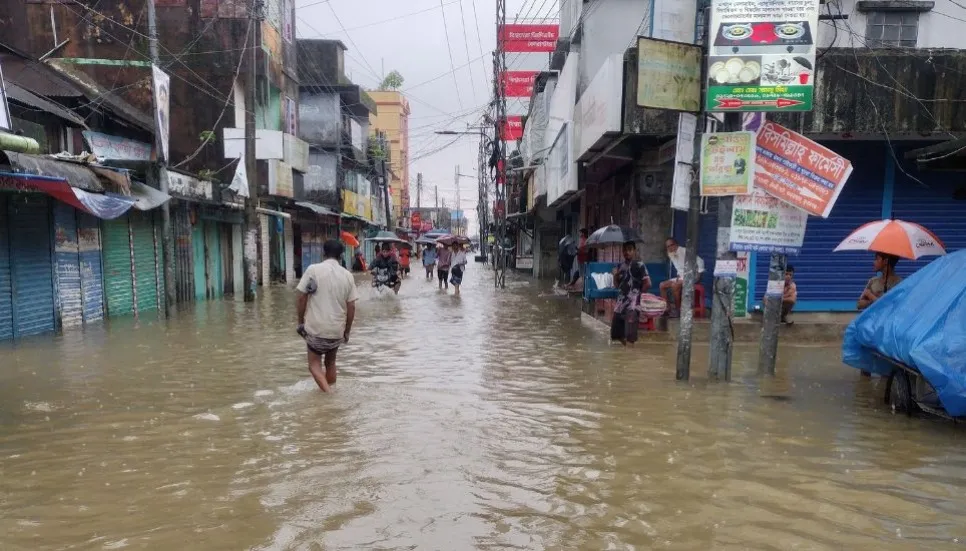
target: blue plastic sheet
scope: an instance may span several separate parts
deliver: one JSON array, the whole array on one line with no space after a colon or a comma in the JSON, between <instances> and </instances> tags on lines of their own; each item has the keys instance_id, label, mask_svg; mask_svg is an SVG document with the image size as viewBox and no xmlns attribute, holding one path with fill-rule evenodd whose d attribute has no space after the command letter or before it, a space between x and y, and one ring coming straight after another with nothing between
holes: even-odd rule
<instances>
[{"instance_id":1,"label":"blue plastic sheet","mask_svg":"<svg viewBox=\"0 0 966 551\"><path fill-rule=\"evenodd\" d=\"M966 249L936 259L889 291L858 316L847 328L842 347L843 361L850 366L882 375L888 375L892 368L888 363L876 359L872 351L915 368L936 390L941 403L949 414L956 417L966 415Z\"/></svg>"}]
</instances>

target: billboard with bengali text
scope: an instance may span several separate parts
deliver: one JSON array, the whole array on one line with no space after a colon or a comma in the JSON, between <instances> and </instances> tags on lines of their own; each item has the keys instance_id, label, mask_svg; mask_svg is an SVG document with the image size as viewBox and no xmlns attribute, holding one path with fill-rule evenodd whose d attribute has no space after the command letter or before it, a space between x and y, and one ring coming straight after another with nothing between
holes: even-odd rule
<instances>
[{"instance_id":1,"label":"billboard with bengali text","mask_svg":"<svg viewBox=\"0 0 966 551\"><path fill-rule=\"evenodd\" d=\"M536 77L539 73L538 71L504 71L501 81L504 93L508 97L518 97L529 98L532 96Z\"/></svg>"},{"instance_id":2,"label":"billboard with bengali text","mask_svg":"<svg viewBox=\"0 0 966 551\"><path fill-rule=\"evenodd\" d=\"M502 137L504 141L516 141L521 139L523 135L523 116L508 116L504 121L502 128Z\"/></svg>"},{"instance_id":3,"label":"billboard with bengali text","mask_svg":"<svg viewBox=\"0 0 966 551\"><path fill-rule=\"evenodd\" d=\"M498 47L507 52L544 52L549 53L554 51L559 37L559 24L507 24L498 27Z\"/></svg>"}]
</instances>

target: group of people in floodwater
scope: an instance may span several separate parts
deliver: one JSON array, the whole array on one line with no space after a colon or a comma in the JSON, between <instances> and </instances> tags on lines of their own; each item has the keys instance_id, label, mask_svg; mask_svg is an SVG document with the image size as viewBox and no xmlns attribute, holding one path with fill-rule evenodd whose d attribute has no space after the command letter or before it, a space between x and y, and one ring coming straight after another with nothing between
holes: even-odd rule
<instances>
[{"instance_id":1,"label":"group of people in floodwater","mask_svg":"<svg viewBox=\"0 0 966 551\"><path fill-rule=\"evenodd\" d=\"M348 343L355 316L355 304L359 297L353 274L346 269L341 260L345 246L338 240L328 240L323 245L323 262L312 264L305 269L297 288L297 333L306 341L308 369L322 392L329 392L337 377L336 356L341 345ZM391 288L397 295L404 279L410 274L411 251L406 247L397 248L389 242L380 245L371 264L367 266L361 253L356 254L352 269L371 273L374 288ZM439 280L440 290L448 291L450 283L454 287L455 295L459 295L467 259L465 248L460 242L449 245L427 246L417 253L425 268L427 281L432 281L434 274Z\"/></svg>"},{"instance_id":2,"label":"group of people in floodwater","mask_svg":"<svg viewBox=\"0 0 966 551\"><path fill-rule=\"evenodd\" d=\"M646 265L638 259L638 244L632 240L623 244L621 249L622 257L612 271L613 285L618 291L611 320L611 339L627 345L637 341L642 315L649 316L658 310L661 315L673 318L680 316L683 291L683 275L687 250L672 237L665 240L665 251L672 268L671 277L658 285L660 297L648 294L653 285ZM579 241L575 244L563 243L557 255L560 271L559 285L570 291L579 291L583 289L583 278L587 277L586 266L590 262L591 252L587 244L588 234L587 229L581 229ZM869 280L859 296L857 308L862 311L901 282L901 278L895 273L898 257L876 252L872 266L877 274ZM788 318L797 303L798 289L794 279L795 267L789 264L785 270L782 297L781 322L788 325L794 323ZM705 262L697 255L695 281L698 286L705 272Z\"/></svg>"}]
</instances>

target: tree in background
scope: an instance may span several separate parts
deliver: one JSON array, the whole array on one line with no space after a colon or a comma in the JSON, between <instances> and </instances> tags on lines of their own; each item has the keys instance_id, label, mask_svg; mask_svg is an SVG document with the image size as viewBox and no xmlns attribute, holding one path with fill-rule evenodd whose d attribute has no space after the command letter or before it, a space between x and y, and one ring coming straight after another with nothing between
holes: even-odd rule
<instances>
[{"instance_id":1,"label":"tree in background","mask_svg":"<svg viewBox=\"0 0 966 551\"><path fill-rule=\"evenodd\" d=\"M393 70L385 76L377 88L380 91L395 91L402 87L404 82L404 78L397 70Z\"/></svg>"}]
</instances>

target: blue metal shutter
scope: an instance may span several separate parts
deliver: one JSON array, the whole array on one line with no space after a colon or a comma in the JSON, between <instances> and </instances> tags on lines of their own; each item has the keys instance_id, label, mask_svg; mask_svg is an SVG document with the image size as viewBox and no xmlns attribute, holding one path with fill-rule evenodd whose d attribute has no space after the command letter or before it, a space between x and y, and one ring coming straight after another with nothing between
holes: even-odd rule
<instances>
[{"instance_id":1,"label":"blue metal shutter","mask_svg":"<svg viewBox=\"0 0 966 551\"><path fill-rule=\"evenodd\" d=\"M12 289L12 276L9 253L10 249L8 226L7 196L0 193L0 340L7 340L13 338L13 312Z\"/></svg>"},{"instance_id":2,"label":"blue metal shutter","mask_svg":"<svg viewBox=\"0 0 966 551\"><path fill-rule=\"evenodd\" d=\"M113 317L131 314L134 310L133 281L133 269L131 259L129 217L126 215L114 220L104 220L103 225L103 233L104 283L107 308L108 315Z\"/></svg>"},{"instance_id":3,"label":"blue metal shutter","mask_svg":"<svg viewBox=\"0 0 966 551\"><path fill-rule=\"evenodd\" d=\"M859 252L831 252L852 231L867 222L881 219L885 158L885 152L880 142L826 142L826 146L852 161L854 169L828 219L810 216L807 223L804 245L799 256L788 256L788 262L796 267L795 278L798 291L798 311L854 311L857 298L872 275L872 254ZM757 254L755 300L760 305L767 285L769 254Z\"/></svg>"},{"instance_id":4,"label":"blue metal shutter","mask_svg":"<svg viewBox=\"0 0 966 551\"><path fill-rule=\"evenodd\" d=\"M58 309L60 316L60 324L63 329L83 325L83 307L81 285L79 249L76 215L77 211L71 206L60 202L56 202L53 209L55 229L55 255L57 270Z\"/></svg>"},{"instance_id":5,"label":"blue metal shutter","mask_svg":"<svg viewBox=\"0 0 966 551\"><path fill-rule=\"evenodd\" d=\"M83 306L83 320L85 324L103 320L104 314L104 295L101 242L101 238L98 219L86 213L78 212L77 217L82 302Z\"/></svg>"},{"instance_id":6,"label":"blue metal shutter","mask_svg":"<svg viewBox=\"0 0 966 551\"><path fill-rule=\"evenodd\" d=\"M962 178L957 182L952 179L953 173L940 172L922 173L915 174L913 167L905 167L906 171L923 181L927 187L914 182L897 170L892 212L893 218L920 224L939 236L949 253L966 247L966 202L954 200L954 193L964 186ZM901 260L897 266L897 272L901 277L906 277L936 258L925 257L917 261Z\"/></svg>"},{"instance_id":7,"label":"blue metal shutter","mask_svg":"<svg viewBox=\"0 0 966 551\"><path fill-rule=\"evenodd\" d=\"M14 337L40 334L55 330L55 304L50 211L49 201L46 196L28 194L13 197L9 204L10 222L11 259L13 271Z\"/></svg>"},{"instance_id":8,"label":"blue metal shutter","mask_svg":"<svg viewBox=\"0 0 966 551\"><path fill-rule=\"evenodd\" d=\"M705 263L705 270L701 282L705 289L706 300L710 306L710 296L713 286L713 272L716 255L717 224L717 209L718 203L716 198L708 198L704 200L706 212L699 215L698 255ZM673 237L681 246L685 246L687 241L687 213L682 211L674 211L673 230Z\"/></svg>"},{"instance_id":9,"label":"blue metal shutter","mask_svg":"<svg viewBox=\"0 0 966 551\"><path fill-rule=\"evenodd\" d=\"M158 288L159 280L158 275L157 254L153 220L148 213L138 211L131 214L131 230L134 260L134 274L136 306L136 313L158 310Z\"/></svg>"}]
</instances>

